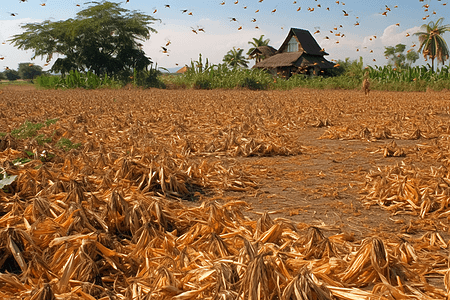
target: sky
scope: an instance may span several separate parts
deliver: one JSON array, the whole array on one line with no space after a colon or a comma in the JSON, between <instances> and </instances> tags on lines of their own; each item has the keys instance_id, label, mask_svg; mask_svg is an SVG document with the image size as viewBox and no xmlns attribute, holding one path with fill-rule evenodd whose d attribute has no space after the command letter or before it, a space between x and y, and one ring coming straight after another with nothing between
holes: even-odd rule
<instances>
[{"instance_id":1,"label":"sky","mask_svg":"<svg viewBox=\"0 0 450 300\"><path fill-rule=\"evenodd\" d=\"M420 30L420 26L445 16L444 24L450 24L450 0L349 0L345 1L327 0L196 0L165 0L161 1L139 0L120 1L110 0L122 4L123 8L139 11L159 19L150 26L157 30L144 44L143 50L158 66L171 69L180 68L193 60L197 60L200 53L212 63L216 64L221 63L224 56L233 47L243 49L245 54L251 46L248 42L263 35L265 39L270 39L270 45L278 50L291 28L299 28L309 30L323 49L329 54L328 60L358 59L362 57L365 65L385 65L387 61L383 54L385 47L403 43L410 49L418 50L418 38L412 34ZM41 22L45 20L56 21L75 18L77 13L93 4L78 0L0 0L0 71L6 68L17 69L20 62L31 62L49 69L57 56L46 67L44 61L39 58L32 61L33 51L18 50L7 41L14 35L23 32L20 26L29 23ZM450 46L450 33L445 33L444 37ZM421 56L416 65L427 64ZM163 53L162 47L167 47L167 53Z\"/></svg>"}]
</instances>

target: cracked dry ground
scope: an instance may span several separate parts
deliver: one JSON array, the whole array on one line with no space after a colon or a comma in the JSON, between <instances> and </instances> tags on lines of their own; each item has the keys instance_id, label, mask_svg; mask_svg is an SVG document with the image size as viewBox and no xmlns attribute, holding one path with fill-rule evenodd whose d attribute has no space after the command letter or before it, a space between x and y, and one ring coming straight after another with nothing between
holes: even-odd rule
<instances>
[{"instance_id":1,"label":"cracked dry ground","mask_svg":"<svg viewBox=\"0 0 450 300\"><path fill-rule=\"evenodd\" d=\"M227 166L236 166L249 173L258 186L241 191L233 191L217 188L207 190L200 198L204 200L215 198L219 201L244 200L251 204L246 214L254 218L267 211L273 217L287 218L305 226L317 226L331 233L349 232L360 238L374 234L391 234L420 235L429 230L439 230L447 240L448 219L420 223L416 212L407 211L396 215L378 206L367 206L361 201L367 173L382 167L405 164L425 168L447 166L433 155L422 155L422 148L448 138L444 128L449 120L450 92L416 93L372 92L367 98L360 91L322 91L301 89L289 91L260 91L234 90L230 91L162 90L145 90L47 91L24 87L9 86L3 89L0 105L3 109L0 125L0 131L9 131L27 120L35 121L56 118L73 130L82 125L88 130L95 130L92 124L76 124L77 117L100 120L107 116L119 119L127 117L137 126L151 126L153 136L164 135L164 139L185 139L191 146L191 155L220 161ZM242 138L241 145L250 138L258 139L260 143L272 144L285 149L249 156L236 152L237 143L228 142L228 148L216 145L205 152L210 139L220 144L219 138L231 133ZM406 155L398 157L385 157L382 150L394 140ZM366 129L374 135L380 129L392 131L392 136L375 138L363 133ZM426 134L408 138L417 129ZM151 107L151 114L141 111L144 106ZM112 128L108 134L114 135L121 131ZM187 205L197 205L201 202L186 202Z\"/></svg>"}]
</instances>

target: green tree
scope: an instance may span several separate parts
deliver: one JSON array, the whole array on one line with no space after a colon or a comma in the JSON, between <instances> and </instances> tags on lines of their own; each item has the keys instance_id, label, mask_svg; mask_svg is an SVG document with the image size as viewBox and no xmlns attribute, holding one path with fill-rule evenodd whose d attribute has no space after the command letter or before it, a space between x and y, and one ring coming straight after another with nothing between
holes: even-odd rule
<instances>
[{"instance_id":1,"label":"green tree","mask_svg":"<svg viewBox=\"0 0 450 300\"><path fill-rule=\"evenodd\" d=\"M248 62L243 55L243 49L236 50L233 46L233 49L227 52L228 53L224 56L223 61L224 62L229 66L234 68L237 67L242 67L247 68L248 66Z\"/></svg>"},{"instance_id":2,"label":"green tree","mask_svg":"<svg viewBox=\"0 0 450 300\"><path fill-rule=\"evenodd\" d=\"M18 71L9 69L3 72L6 78L10 81L14 81L21 78L19 75Z\"/></svg>"},{"instance_id":3,"label":"green tree","mask_svg":"<svg viewBox=\"0 0 450 300\"><path fill-rule=\"evenodd\" d=\"M442 36L446 31L450 31L450 25L441 25L443 18L440 18L435 22L432 21L427 24L422 25L421 28L422 31L415 33L419 38L420 45L419 50L423 55L426 61L429 57L432 61L432 69L434 72L434 61L436 58L438 62L444 63L449 57L449 50L447 45L445 41Z\"/></svg>"},{"instance_id":4,"label":"green tree","mask_svg":"<svg viewBox=\"0 0 450 300\"><path fill-rule=\"evenodd\" d=\"M270 39L263 39L264 35L262 35L257 39L258 38L253 38L253 41L250 41L247 43L253 46L248 50L247 55L251 55L249 54L257 48L257 47L262 46L268 46L270 41ZM258 59L256 56L255 59ZM261 58L260 56L259 58L260 60Z\"/></svg>"},{"instance_id":5,"label":"green tree","mask_svg":"<svg viewBox=\"0 0 450 300\"><path fill-rule=\"evenodd\" d=\"M0 80L2 80L6 79L5 75L1 72L0 73Z\"/></svg>"},{"instance_id":6,"label":"green tree","mask_svg":"<svg viewBox=\"0 0 450 300\"><path fill-rule=\"evenodd\" d=\"M412 50L407 50L410 52L407 52L406 56L406 60L408 63L410 65L414 63L419 59L419 55L416 51Z\"/></svg>"},{"instance_id":7,"label":"green tree","mask_svg":"<svg viewBox=\"0 0 450 300\"><path fill-rule=\"evenodd\" d=\"M38 76L42 75L42 67L31 63L20 63L18 69L19 76L23 79L33 79Z\"/></svg>"},{"instance_id":8,"label":"green tree","mask_svg":"<svg viewBox=\"0 0 450 300\"><path fill-rule=\"evenodd\" d=\"M411 65L410 64L416 62L419 57L417 53L413 50L409 50L406 54L404 52L406 48L406 45L402 44L398 44L395 46L391 46L385 47L385 49L384 53L385 57L389 58L389 63L393 63L396 67L401 67L407 64Z\"/></svg>"},{"instance_id":9,"label":"green tree","mask_svg":"<svg viewBox=\"0 0 450 300\"><path fill-rule=\"evenodd\" d=\"M384 53L385 57L389 58L389 63L394 63L395 66L398 67L402 66L405 62L406 61L406 57L403 53L406 48L406 45L402 44L397 44L395 47L391 46L385 47L385 51Z\"/></svg>"},{"instance_id":10,"label":"green tree","mask_svg":"<svg viewBox=\"0 0 450 300\"><path fill-rule=\"evenodd\" d=\"M157 19L139 12L121 8L120 4L106 1L98 2L93 1L91 6L77 13L76 18L63 21L51 22L47 20L41 23L31 23L23 25L24 33L14 35L10 41L17 47L24 50L32 49L34 53L33 59L38 56L42 58L46 57L48 63L56 53L63 56L57 59L51 68L52 72L65 74L72 70L77 70L81 72L91 71L100 76L104 74L112 75L131 76L134 69L144 70L152 63L142 49L142 42L150 38L150 32L156 32L151 26Z\"/></svg>"}]
</instances>

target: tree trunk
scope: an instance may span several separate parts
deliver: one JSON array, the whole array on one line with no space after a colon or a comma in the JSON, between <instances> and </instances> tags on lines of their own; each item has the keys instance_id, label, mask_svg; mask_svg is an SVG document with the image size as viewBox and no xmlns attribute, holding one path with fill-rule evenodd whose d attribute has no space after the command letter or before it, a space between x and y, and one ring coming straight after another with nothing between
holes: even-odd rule
<instances>
[{"instance_id":1,"label":"tree trunk","mask_svg":"<svg viewBox=\"0 0 450 300\"><path fill-rule=\"evenodd\" d=\"M432 72L434 72L434 56L432 59Z\"/></svg>"}]
</instances>

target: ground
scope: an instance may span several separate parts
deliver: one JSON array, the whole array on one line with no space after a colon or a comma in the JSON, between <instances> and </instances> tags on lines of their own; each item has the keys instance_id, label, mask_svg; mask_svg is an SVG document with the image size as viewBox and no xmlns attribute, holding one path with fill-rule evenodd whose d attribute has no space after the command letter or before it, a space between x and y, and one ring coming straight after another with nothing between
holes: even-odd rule
<instances>
[{"instance_id":1,"label":"ground","mask_svg":"<svg viewBox=\"0 0 450 300\"><path fill-rule=\"evenodd\" d=\"M0 105L9 105L15 117L7 116L0 121L0 132L6 132L19 125L26 120L42 120L46 118L70 119L94 111L94 116L102 119L98 113L124 115L131 113L137 115L139 111L133 111L133 97L149 102L159 114L169 113L175 104L174 119L164 118L153 124L162 127L183 126L177 121L181 118L197 118L200 126L206 125L215 118L200 115L202 108L207 113L212 105L215 114L224 114L223 120L214 120L219 131L213 132L210 127L203 134L196 125L192 137L194 141L205 133L212 138L220 131L230 127L234 120L240 120L236 123L244 124L252 119L255 115L246 115L246 108L257 114L261 109L261 122L267 122L265 130L279 134L288 134L289 140L286 147L298 147L301 153L290 155L269 155L245 157L232 155L218 155L225 163L240 165L251 173L258 187L242 191L219 191L222 195L245 200L250 204L249 215L259 215L266 210L274 217L281 217L311 225L344 229L362 237L379 231L398 232L412 219L410 215L391 216L389 212L377 206L365 207L361 201L361 190L369 171L405 162L427 166L438 166L442 164L432 159L425 159L412 152L404 157L384 157L381 149L394 139L369 140L364 138L335 139L321 138L332 128L359 130L364 127L375 128L386 126L405 126L398 131L408 131L411 123L433 115L434 123L449 122L448 102L450 98L450 92L423 93L373 92L367 97L359 91L321 91L301 89L290 91L204 91L140 90L58 91L35 90L33 86L12 86L4 87ZM420 138L416 140L395 138L398 147L411 149L418 144L429 144L443 136L430 139ZM82 103L66 110L57 99L66 99L61 103ZM392 123L399 115L402 119L397 125ZM201 106L195 108L191 106L201 102ZM426 120L422 127L430 126ZM187 106L191 111L181 111ZM207 195L216 196L213 191ZM323 125L315 123L323 121Z\"/></svg>"},{"instance_id":2,"label":"ground","mask_svg":"<svg viewBox=\"0 0 450 300\"><path fill-rule=\"evenodd\" d=\"M177 162L190 159L205 175L206 184L189 187L191 195L183 198L182 202L190 208L215 198L220 203L238 200L248 202L248 208L243 213L251 218L256 219L266 212L273 218L283 218L293 221L300 230L314 225L328 236L340 233L350 234L356 241L375 236L404 239L419 239L430 232L436 232L448 242L450 224L445 213L448 209L441 196L449 191L447 165L449 152L450 122L450 92L407 93L372 91L368 97L361 91L327 90L256 91L240 90L146 90L132 89L88 91L84 90L50 91L18 86L1 87L0 102L0 132L9 132L27 120L37 122L58 118L58 122L47 129L81 144L81 148L71 152L75 160L84 151L88 156L101 150L111 161L124 155L132 159L151 154L155 161L166 161L164 156ZM392 195L404 195L400 188L394 187L398 178L403 181L402 189L408 181L418 192L420 199L404 197L396 203ZM202 169L201 161L222 165L225 175L206 168ZM443 289L442 275L437 283L431 276L428 281ZM438 172L443 172L435 188L431 183ZM430 208L425 209L427 196L431 198ZM375 184L374 178L382 178L382 184ZM33 143L25 142L24 146L31 147ZM214 176L219 176L223 183L217 181ZM416 206L410 203L417 200Z\"/></svg>"}]
</instances>

